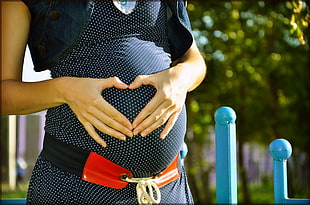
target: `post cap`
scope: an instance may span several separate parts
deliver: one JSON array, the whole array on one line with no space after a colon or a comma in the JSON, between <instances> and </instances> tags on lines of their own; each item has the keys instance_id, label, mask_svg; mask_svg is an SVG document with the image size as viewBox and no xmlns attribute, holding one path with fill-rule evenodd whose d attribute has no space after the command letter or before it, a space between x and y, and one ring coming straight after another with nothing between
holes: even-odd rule
<instances>
[{"instance_id":1,"label":"post cap","mask_svg":"<svg viewBox=\"0 0 310 205\"><path fill-rule=\"evenodd\" d=\"M290 143L285 139L276 139L270 144L269 149L270 153L274 160L286 160L291 156L292 152L292 148Z\"/></svg>"},{"instance_id":2,"label":"post cap","mask_svg":"<svg viewBox=\"0 0 310 205\"><path fill-rule=\"evenodd\" d=\"M225 107L221 107L215 112L214 116L216 123L223 124L223 125L230 124L234 124L236 119L236 114L235 112L232 108L228 107L223 106Z\"/></svg>"}]
</instances>

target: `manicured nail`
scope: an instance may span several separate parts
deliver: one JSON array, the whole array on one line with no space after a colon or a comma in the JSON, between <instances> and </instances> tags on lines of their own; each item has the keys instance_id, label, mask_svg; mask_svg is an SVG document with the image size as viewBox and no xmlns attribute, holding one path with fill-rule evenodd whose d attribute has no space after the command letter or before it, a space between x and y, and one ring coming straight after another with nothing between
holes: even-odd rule
<instances>
[{"instance_id":1,"label":"manicured nail","mask_svg":"<svg viewBox=\"0 0 310 205\"><path fill-rule=\"evenodd\" d=\"M132 83L128 86L129 89L133 89L132 88L134 84Z\"/></svg>"},{"instance_id":2,"label":"manicured nail","mask_svg":"<svg viewBox=\"0 0 310 205\"><path fill-rule=\"evenodd\" d=\"M143 132L140 133L141 136L144 137L148 134L147 133L143 131Z\"/></svg>"},{"instance_id":3,"label":"manicured nail","mask_svg":"<svg viewBox=\"0 0 310 205\"><path fill-rule=\"evenodd\" d=\"M105 149L107 146L108 145L104 142L99 143L101 144L101 147L102 145Z\"/></svg>"},{"instance_id":4,"label":"manicured nail","mask_svg":"<svg viewBox=\"0 0 310 205\"><path fill-rule=\"evenodd\" d=\"M133 133L132 131L128 131L127 134L127 136L132 138L134 134Z\"/></svg>"},{"instance_id":5,"label":"manicured nail","mask_svg":"<svg viewBox=\"0 0 310 205\"><path fill-rule=\"evenodd\" d=\"M129 130L132 131L134 129L132 124L131 123L128 127Z\"/></svg>"},{"instance_id":6,"label":"manicured nail","mask_svg":"<svg viewBox=\"0 0 310 205\"><path fill-rule=\"evenodd\" d=\"M132 126L134 130L137 126L137 123L133 122Z\"/></svg>"},{"instance_id":7,"label":"manicured nail","mask_svg":"<svg viewBox=\"0 0 310 205\"><path fill-rule=\"evenodd\" d=\"M133 133L133 135L135 135L139 134L139 131L138 130L134 130Z\"/></svg>"}]
</instances>

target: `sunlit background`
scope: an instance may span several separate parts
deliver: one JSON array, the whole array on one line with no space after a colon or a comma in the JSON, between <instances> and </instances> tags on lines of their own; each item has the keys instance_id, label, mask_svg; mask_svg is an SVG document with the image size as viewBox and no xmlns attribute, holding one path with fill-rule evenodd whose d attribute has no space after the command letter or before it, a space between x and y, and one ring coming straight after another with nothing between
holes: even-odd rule
<instances>
[{"instance_id":1,"label":"sunlit background","mask_svg":"<svg viewBox=\"0 0 310 205\"><path fill-rule=\"evenodd\" d=\"M188 94L187 102L188 120L188 131L185 139L189 149L185 163L191 189L196 203L215 203L215 157L214 134L214 113L220 106L230 106L236 111L237 119L238 202L243 203L273 203L272 159L269 153L269 145L275 138L284 138L290 141L293 147L293 154L288 163L289 197L310 198L310 164L310 70L309 39L309 5L302 1L231 1L189 1L187 8L191 19L193 31L195 38L208 66L208 74L204 81L197 90ZM25 197L27 185L33 165L40 150L43 134L44 112L31 115L11 117L9 121L17 127L8 127L9 117L2 117L2 183L3 197ZM33 72L31 60L27 52L24 67L25 71L23 77L24 81L38 81L49 78L49 72L37 73ZM8 141L9 132L14 136Z\"/></svg>"}]
</instances>

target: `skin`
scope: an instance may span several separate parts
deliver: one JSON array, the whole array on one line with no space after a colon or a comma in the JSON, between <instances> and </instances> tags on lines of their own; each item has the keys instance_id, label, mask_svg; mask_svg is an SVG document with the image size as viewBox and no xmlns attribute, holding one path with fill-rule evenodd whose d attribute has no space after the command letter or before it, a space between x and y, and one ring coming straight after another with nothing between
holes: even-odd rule
<instances>
[{"instance_id":1,"label":"skin","mask_svg":"<svg viewBox=\"0 0 310 205\"><path fill-rule=\"evenodd\" d=\"M126 140L126 136L131 137L138 134L142 136L146 136L159 127L167 122L159 138L164 139L175 123L185 101L187 92L191 91L197 87L205 77L206 71L206 67L203 59L195 43L190 48L183 57L174 62L171 68L155 74L138 76L129 86L122 82L116 77L105 79L77 78L73 77L64 77L38 82L22 82L22 77L23 61L30 27L31 17L29 10L21 1L1 1L1 16L2 36L1 43L1 91L2 95L1 106L1 115L18 115L34 113L64 104L68 104L91 137L98 143L104 147L108 146L105 142L98 134L95 129L121 140ZM120 89L136 89L143 85L151 85L155 87L157 91L154 97L137 116L132 123L122 114L102 98L101 94L104 89L114 87Z\"/></svg>"}]
</instances>

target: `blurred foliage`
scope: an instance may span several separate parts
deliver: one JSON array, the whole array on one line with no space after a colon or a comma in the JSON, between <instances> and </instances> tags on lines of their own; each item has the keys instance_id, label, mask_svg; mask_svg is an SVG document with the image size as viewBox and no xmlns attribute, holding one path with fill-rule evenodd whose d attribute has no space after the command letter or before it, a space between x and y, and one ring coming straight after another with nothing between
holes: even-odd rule
<instances>
[{"instance_id":1,"label":"blurred foliage","mask_svg":"<svg viewBox=\"0 0 310 205\"><path fill-rule=\"evenodd\" d=\"M304 9L305 4L303 1L299 0L297 0L290 2L293 4L287 4L293 9L293 13L291 17L290 24L292 27L290 31L300 42L303 45L307 44L306 43L304 36L305 35L303 31L303 29L307 28L310 22L310 8Z\"/></svg>"},{"instance_id":2,"label":"blurred foliage","mask_svg":"<svg viewBox=\"0 0 310 205\"><path fill-rule=\"evenodd\" d=\"M307 159L305 163L310 159L309 149L310 139L310 87L309 24L309 2L299 1L189 1L187 7L191 20L194 36L207 64L208 72L204 81L194 92L189 93L187 101L188 113L188 132L186 140L190 150L187 162L190 168L189 175L194 196L198 202L211 202L201 192L208 192L209 188L201 189L202 184L208 183L205 178L197 179L197 176L205 176L215 167L198 153L208 146L210 135L214 131L209 128L214 126L213 114L220 106L231 106L237 113L237 137L241 147L245 142L258 142L267 148L272 140L278 138L286 138L291 142L295 155L302 153L307 153ZM249 197L242 202L251 202L250 193L243 193ZM239 161L242 172L242 155ZM241 189L246 192L250 188L244 187ZM246 174L244 180L243 186L246 187ZM309 163L305 167L309 170ZM294 186L290 190L294 190Z\"/></svg>"}]
</instances>

